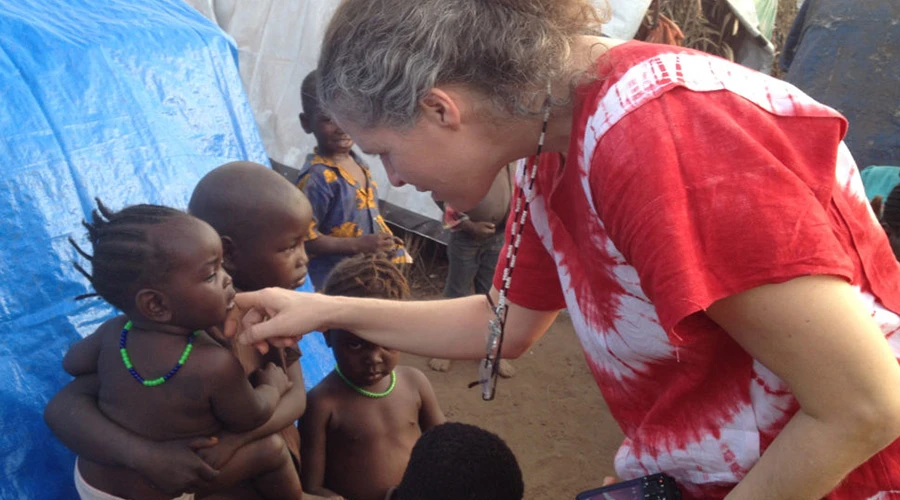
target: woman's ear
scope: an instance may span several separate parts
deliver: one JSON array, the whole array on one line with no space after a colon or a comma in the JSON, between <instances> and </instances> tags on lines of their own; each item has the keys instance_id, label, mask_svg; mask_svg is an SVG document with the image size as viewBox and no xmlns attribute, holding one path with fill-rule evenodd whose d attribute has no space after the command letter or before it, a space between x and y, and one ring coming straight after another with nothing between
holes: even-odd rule
<instances>
[{"instance_id":1,"label":"woman's ear","mask_svg":"<svg viewBox=\"0 0 900 500\"><path fill-rule=\"evenodd\" d=\"M155 322L164 323L171 321L173 314L169 298L163 293L157 290L151 289L142 289L136 293L135 301L135 305L139 313L148 319Z\"/></svg>"},{"instance_id":2,"label":"woman's ear","mask_svg":"<svg viewBox=\"0 0 900 500\"><path fill-rule=\"evenodd\" d=\"M437 88L432 88L419 102L424 118L439 126L449 128L453 130L458 129L461 123L461 110L458 102L462 95L455 92L450 92Z\"/></svg>"}]
</instances>

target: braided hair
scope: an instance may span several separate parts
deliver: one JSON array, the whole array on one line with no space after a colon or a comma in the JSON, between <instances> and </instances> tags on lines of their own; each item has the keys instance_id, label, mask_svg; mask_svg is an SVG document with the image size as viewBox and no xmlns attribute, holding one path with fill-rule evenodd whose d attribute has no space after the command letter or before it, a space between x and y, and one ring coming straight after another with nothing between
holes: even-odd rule
<instances>
[{"instance_id":1,"label":"braided hair","mask_svg":"<svg viewBox=\"0 0 900 500\"><path fill-rule=\"evenodd\" d=\"M343 260L335 266L328 276L323 287L323 294L357 297L371 297L395 300L407 300L410 296L410 289L406 279L398 268L383 253L357 255Z\"/></svg>"},{"instance_id":2,"label":"braided hair","mask_svg":"<svg viewBox=\"0 0 900 500\"><path fill-rule=\"evenodd\" d=\"M171 268L171 263L163 251L148 237L148 228L181 217L189 217L185 212L163 206L144 204L127 207L117 212L111 210L96 198L98 208L92 211L92 222L82 221L88 233L88 237L93 249L93 255L89 255L69 236L69 242L81 256L91 262L92 272L88 273L77 261L73 266L89 280L96 292L77 296L76 300L99 296L118 309L125 311L130 309L136 293L150 278L157 279Z\"/></svg>"}]
</instances>

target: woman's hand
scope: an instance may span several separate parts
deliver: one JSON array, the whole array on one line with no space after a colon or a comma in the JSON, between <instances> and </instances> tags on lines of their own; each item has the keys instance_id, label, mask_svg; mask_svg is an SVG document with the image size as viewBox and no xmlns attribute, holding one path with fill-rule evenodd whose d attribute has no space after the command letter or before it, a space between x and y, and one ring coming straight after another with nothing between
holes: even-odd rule
<instances>
[{"instance_id":1,"label":"woman's hand","mask_svg":"<svg viewBox=\"0 0 900 500\"><path fill-rule=\"evenodd\" d=\"M262 290L236 294L235 305L229 313L225 326L225 337L236 337L241 344L252 344L263 354L267 353L270 346L281 347L288 347L296 344L303 335L322 328L325 323L326 313L329 309L327 305L333 302L333 298L317 294L304 293L278 288L267 288Z\"/></svg>"}]
</instances>

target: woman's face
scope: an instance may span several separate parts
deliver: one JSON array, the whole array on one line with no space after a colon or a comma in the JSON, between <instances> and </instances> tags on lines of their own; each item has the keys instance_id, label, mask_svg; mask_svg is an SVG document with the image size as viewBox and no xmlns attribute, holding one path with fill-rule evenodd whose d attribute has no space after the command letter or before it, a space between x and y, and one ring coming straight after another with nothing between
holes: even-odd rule
<instances>
[{"instance_id":1,"label":"woman's face","mask_svg":"<svg viewBox=\"0 0 900 500\"><path fill-rule=\"evenodd\" d=\"M508 161L496 143L489 137L490 133L486 125L475 120L464 121L449 126L426 113L409 130L399 130L382 127L366 129L353 122L336 118L341 128L350 135L363 152L380 157L392 185L397 186L411 184L421 191L431 191L435 199L449 203L456 209L464 211L472 208L485 196L498 172Z\"/></svg>"}]
</instances>

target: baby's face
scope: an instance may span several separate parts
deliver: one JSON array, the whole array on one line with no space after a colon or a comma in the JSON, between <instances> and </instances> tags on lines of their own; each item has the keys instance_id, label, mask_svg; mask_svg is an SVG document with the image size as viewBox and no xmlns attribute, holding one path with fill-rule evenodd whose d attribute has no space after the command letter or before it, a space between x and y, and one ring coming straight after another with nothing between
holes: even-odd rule
<instances>
[{"instance_id":1,"label":"baby's face","mask_svg":"<svg viewBox=\"0 0 900 500\"><path fill-rule=\"evenodd\" d=\"M251 241L234 241L236 249L233 265L233 271L236 284L241 290L250 291L268 287L278 287L292 289L302 286L306 279L309 259L304 248L304 243L309 237L312 221L312 212L308 202L302 196L299 191L296 202L283 207L279 213L274 213L259 223Z\"/></svg>"},{"instance_id":2,"label":"baby's face","mask_svg":"<svg viewBox=\"0 0 900 500\"><path fill-rule=\"evenodd\" d=\"M203 329L223 324L228 308L232 306L235 293L232 283L232 279L222 267L222 249L220 237L213 228L198 219L191 217L178 220L159 229L163 233L159 236L165 239L165 251L170 255L171 267L165 283L159 288L168 296L173 315L172 324L193 330Z\"/></svg>"},{"instance_id":3,"label":"baby's face","mask_svg":"<svg viewBox=\"0 0 900 500\"><path fill-rule=\"evenodd\" d=\"M352 382L358 386L363 388L375 385L382 379L390 375L398 363L399 355L398 351L385 348L368 342L345 330L331 330L329 334L331 346L338 366L343 374Z\"/></svg>"}]
</instances>

